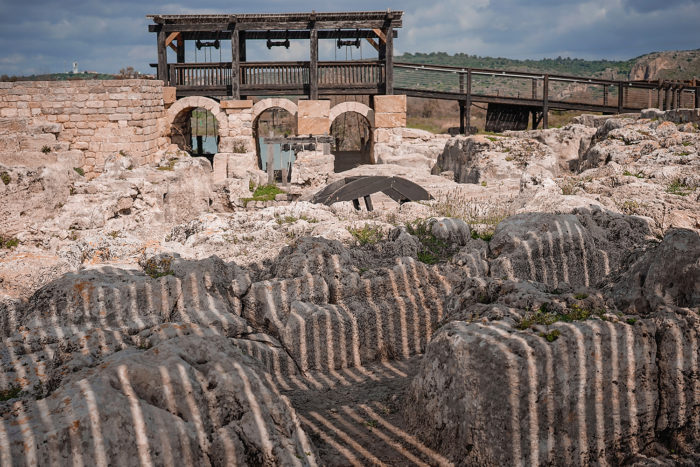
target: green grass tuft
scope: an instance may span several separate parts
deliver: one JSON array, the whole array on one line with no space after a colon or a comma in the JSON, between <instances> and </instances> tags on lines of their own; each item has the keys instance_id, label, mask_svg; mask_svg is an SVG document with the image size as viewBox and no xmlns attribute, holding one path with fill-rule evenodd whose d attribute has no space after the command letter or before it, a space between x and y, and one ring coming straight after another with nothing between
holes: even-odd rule
<instances>
[{"instance_id":1,"label":"green grass tuft","mask_svg":"<svg viewBox=\"0 0 700 467\"><path fill-rule=\"evenodd\" d=\"M11 183L11 178L7 171L2 171L4 172L0 173L0 179L3 183L5 185L9 185L10 181Z\"/></svg>"},{"instance_id":2,"label":"green grass tuft","mask_svg":"<svg viewBox=\"0 0 700 467\"><path fill-rule=\"evenodd\" d=\"M78 167L74 167L73 170L81 176L84 176L85 174L84 170L82 168Z\"/></svg>"},{"instance_id":3,"label":"green grass tuft","mask_svg":"<svg viewBox=\"0 0 700 467\"><path fill-rule=\"evenodd\" d=\"M357 228L347 227L348 232L352 235L360 246L373 245L385 239L385 234L381 227L365 224L362 228Z\"/></svg>"},{"instance_id":4,"label":"green grass tuft","mask_svg":"<svg viewBox=\"0 0 700 467\"><path fill-rule=\"evenodd\" d=\"M16 398L20 395L22 391L19 386L14 385L9 388L0 392L0 402L10 400Z\"/></svg>"},{"instance_id":5,"label":"green grass tuft","mask_svg":"<svg viewBox=\"0 0 700 467\"><path fill-rule=\"evenodd\" d=\"M286 193L274 184L269 185L263 185L256 187L253 193L253 197L243 198L242 200L245 207L248 203L252 201L270 201L274 200L277 194Z\"/></svg>"}]
</instances>

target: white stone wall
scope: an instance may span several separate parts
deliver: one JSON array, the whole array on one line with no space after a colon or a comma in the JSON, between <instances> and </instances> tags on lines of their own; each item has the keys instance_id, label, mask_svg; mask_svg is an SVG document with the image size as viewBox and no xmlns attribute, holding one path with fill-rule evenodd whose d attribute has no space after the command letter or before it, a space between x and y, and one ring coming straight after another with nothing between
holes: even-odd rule
<instances>
[{"instance_id":1,"label":"white stone wall","mask_svg":"<svg viewBox=\"0 0 700 467\"><path fill-rule=\"evenodd\" d=\"M164 111L162 81L152 80L129 79L125 80L89 80L0 82L0 118L5 129L0 150L0 162L7 165L25 163L30 165L55 160L61 157L71 157L78 161L88 177L93 177L102 172L106 158L121 151L129 154L137 165L150 163L154 154L169 143L163 133Z\"/></svg>"}]
</instances>

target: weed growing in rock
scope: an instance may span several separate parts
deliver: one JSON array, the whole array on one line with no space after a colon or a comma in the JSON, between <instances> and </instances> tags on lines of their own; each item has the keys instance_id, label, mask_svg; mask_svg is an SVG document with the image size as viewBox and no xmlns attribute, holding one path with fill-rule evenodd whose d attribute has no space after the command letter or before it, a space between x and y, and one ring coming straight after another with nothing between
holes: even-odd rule
<instances>
[{"instance_id":1,"label":"weed growing in rock","mask_svg":"<svg viewBox=\"0 0 700 467\"><path fill-rule=\"evenodd\" d=\"M447 217L462 219L471 226L477 225L482 226L479 230L483 233L489 232L492 234L497 224L501 222L502 220L515 214L515 197L510 197L482 199L470 198L466 196L457 190L441 193L436 196L436 202L432 205L436 216Z\"/></svg>"},{"instance_id":2,"label":"weed growing in rock","mask_svg":"<svg viewBox=\"0 0 700 467\"><path fill-rule=\"evenodd\" d=\"M693 145L693 143L689 141L686 141L682 142L682 144L685 148L686 147Z\"/></svg>"},{"instance_id":3,"label":"weed growing in rock","mask_svg":"<svg viewBox=\"0 0 700 467\"><path fill-rule=\"evenodd\" d=\"M237 142L233 144L232 152L235 153L246 153L247 151L246 145L242 142Z\"/></svg>"},{"instance_id":4,"label":"weed growing in rock","mask_svg":"<svg viewBox=\"0 0 700 467\"><path fill-rule=\"evenodd\" d=\"M116 231L112 231L108 234L111 238L115 239L119 237L120 236L120 232L115 230Z\"/></svg>"},{"instance_id":5,"label":"weed growing in rock","mask_svg":"<svg viewBox=\"0 0 700 467\"><path fill-rule=\"evenodd\" d=\"M49 146L45 145L44 145L41 150L42 153L47 154L51 152L51 148Z\"/></svg>"},{"instance_id":6,"label":"weed growing in rock","mask_svg":"<svg viewBox=\"0 0 700 467\"><path fill-rule=\"evenodd\" d=\"M275 199L276 195L284 193L280 188L273 184L267 185L262 185L255 188L252 197L244 198L242 199L244 206L247 206L248 202L255 201L271 201Z\"/></svg>"},{"instance_id":7,"label":"weed growing in rock","mask_svg":"<svg viewBox=\"0 0 700 467\"><path fill-rule=\"evenodd\" d=\"M690 155L690 152L686 151L684 151L676 155L681 156L686 156Z\"/></svg>"},{"instance_id":8,"label":"weed growing in rock","mask_svg":"<svg viewBox=\"0 0 700 467\"><path fill-rule=\"evenodd\" d=\"M454 253L446 242L438 238L432 233L432 229L427 220L423 219L419 219L410 223L406 223L406 228L409 234L416 236L422 245L422 249L418 253L418 260L427 264L434 264L449 259Z\"/></svg>"},{"instance_id":9,"label":"weed growing in rock","mask_svg":"<svg viewBox=\"0 0 700 467\"><path fill-rule=\"evenodd\" d=\"M667 186L666 192L672 194L680 196L686 196L695 191L695 187L690 186L686 184L683 180L679 179L675 179Z\"/></svg>"},{"instance_id":10,"label":"weed growing in rock","mask_svg":"<svg viewBox=\"0 0 700 467\"><path fill-rule=\"evenodd\" d=\"M381 228L382 227L365 224L362 228L357 228L347 227L348 232L352 235L360 246L369 245L373 245L383 240L384 240L385 234Z\"/></svg>"},{"instance_id":11,"label":"weed growing in rock","mask_svg":"<svg viewBox=\"0 0 700 467\"><path fill-rule=\"evenodd\" d=\"M0 391L0 402L10 400L16 398L20 395L22 391L19 386L13 385L8 388L8 389Z\"/></svg>"},{"instance_id":12,"label":"weed growing in rock","mask_svg":"<svg viewBox=\"0 0 700 467\"><path fill-rule=\"evenodd\" d=\"M558 339L561 333L559 330L555 329L547 333L540 333L539 336L547 340L547 342L553 342Z\"/></svg>"},{"instance_id":13,"label":"weed growing in rock","mask_svg":"<svg viewBox=\"0 0 700 467\"><path fill-rule=\"evenodd\" d=\"M11 237L6 237L1 234L0 235L0 248L11 249L19 245L19 241L17 238Z\"/></svg>"},{"instance_id":14,"label":"weed growing in rock","mask_svg":"<svg viewBox=\"0 0 700 467\"><path fill-rule=\"evenodd\" d=\"M73 170L81 176L84 176L85 174L83 169L79 167L74 167Z\"/></svg>"},{"instance_id":15,"label":"weed growing in rock","mask_svg":"<svg viewBox=\"0 0 700 467\"><path fill-rule=\"evenodd\" d=\"M7 171L2 171L4 172L0 173L0 179L3 183L5 185L9 185L10 181L11 183L11 178Z\"/></svg>"},{"instance_id":16,"label":"weed growing in rock","mask_svg":"<svg viewBox=\"0 0 700 467\"><path fill-rule=\"evenodd\" d=\"M488 232L484 232L480 233L475 230L471 230L471 238L474 239L481 239L487 242L491 241L492 237L493 239L494 232L490 231Z\"/></svg>"},{"instance_id":17,"label":"weed growing in rock","mask_svg":"<svg viewBox=\"0 0 700 467\"><path fill-rule=\"evenodd\" d=\"M604 319L605 310L594 310L586 308L573 303L565 313L550 312L545 302L538 310L523 317L520 322L516 326L517 329L524 330L528 329L534 325L541 325L548 326L558 322L564 322L583 321L589 319L594 316Z\"/></svg>"},{"instance_id":18,"label":"weed growing in rock","mask_svg":"<svg viewBox=\"0 0 700 467\"><path fill-rule=\"evenodd\" d=\"M175 164L178 160L178 158L170 158L167 164L162 166L158 166L157 170L164 171L173 171L174 169Z\"/></svg>"},{"instance_id":19,"label":"weed growing in rock","mask_svg":"<svg viewBox=\"0 0 700 467\"><path fill-rule=\"evenodd\" d=\"M486 187L487 186L487 182L486 181L482 181L481 184L482 187Z\"/></svg>"},{"instance_id":20,"label":"weed growing in rock","mask_svg":"<svg viewBox=\"0 0 700 467\"><path fill-rule=\"evenodd\" d=\"M626 324L634 325L637 321L637 319L635 318L627 318L626 322L628 323Z\"/></svg>"},{"instance_id":21,"label":"weed growing in rock","mask_svg":"<svg viewBox=\"0 0 700 467\"><path fill-rule=\"evenodd\" d=\"M623 172L623 176L632 176L641 179L645 178L644 174L640 172L636 173L632 173L626 170Z\"/></svg>"},{"instance_id":22,"label":"weed growing in rock","mask_svg":"<svg viewBox=\"0 0 700 467\"><path fill-rule=\"evenodd\" d=\"M147 260L144 266L144 272L148 275L154 279L169 275L174 275L174 273L171 269L172 258L166 257L162 257L158 259L152 258Z\"/></svg>"},{"instance_id":23,"label":"weed growing in rock","mask_svg":"<svg viewBox=\"0 0 700 467\"><path fill-rule=\"evenodd\" d=\"M574 295L574 299L575 298L578 300L582 300L587 298L588 296L588 294L584 293L578 293Z\"/></svg>"}]
</instances>

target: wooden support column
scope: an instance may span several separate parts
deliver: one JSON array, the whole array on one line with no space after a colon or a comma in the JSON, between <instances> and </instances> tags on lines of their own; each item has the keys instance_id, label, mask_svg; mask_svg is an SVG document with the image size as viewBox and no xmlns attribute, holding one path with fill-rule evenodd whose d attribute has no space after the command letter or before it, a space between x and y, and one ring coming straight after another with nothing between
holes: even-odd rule
<instances>
[{"instance_id":1,"label":"wooden support column","mask_svg":"<svg viewBox=\"0 0 700 467\"><path fill-rule=\"evenodd\" d=\"M310 53L309 76L309 98L312 100L318 100L318 31L315 21L310 29Z\"/></svg>"},{"instance_id":2,"label":"wooden support column","mask_svg":"<svg viewBox=\"0 0 700 467\"><path fill-rule=\"evenodd\" d=\"M699 87L695 87L695 100L694 107L697 108L695 109L700 108L700 85Z\"/></svg>"},{"instance_id":3,"label":"wooden support column","mask_svg":"<svg viewBox=\"0 0 700 467\"><path fill-rule=\"evenodd\" d=\"M618 100L617 113L620 114L623 112L624 100L624 92L623 85L622 81L618 81Z\"/></svg>"},{"instance_id":4,"label":"wooden support column","mask_svg":"<svg viewBox=\"0 0 700 467\"><path fill-rule=\"evenodd\" d=\"M231 74L231 78L232 90L231 94L234 100L240 100L240 81L239 77L240 63L240 42L239 44L240 36L240 31L237 24L235 24L232 31L231 42L232 57Z\"/></svg>"},{"instance_id":5,"label":"wooden support column","mask_svg":"<svg viewBox=\"0 0 700 467\"><path fill-rule=\"evenodd\" d=\"M537 79L534 79L533 77L532 82L532 96L531 94L532 99L536 99L537 97Z\"/></svg>"},{"instance_id":6,"label":"wooden support column","mask_svg":"<svg viewBox=\"0 0 700 467\"><path fill-rule=\"evenodd\" d=\"M468 135L470 134L471 108L472 100L471 96L472 84L472 72L469 68L467 71L466 83L466 87L465 114L465 134Z\"/></svg>"},{"instance_id":7,"label":"wooden support column","mask_svg":"<svg viewBox=\"0 0 700 467\"><path fill-rule=\"evenodd\" d=\"M239 34L239 61L242 62L246 62L247 58L246 57L246 32L244 31L240 31Z\"/></svg>"},{"instance_id":8,"label":"wooden support column","mask_svg":"<svg viewBox=\"0 0 700 467\"><path fill-rule=\"evenodd\" d=\"M543 114L542 119L543 129L548 129L548 118L549 104L548 100L549 92L549 78L548 74L545 74L543 80Z\"/></svg>"},{"instance_id":9,"label":"wooden support column","mask_svg":"<svg viewBox=\"0 0 700 467\"><path fill-rule=\"evenodd\" d=\"M180 36L177 41L177 63L184 63L185 61L185 40Z\"/></svg>"},{"instance_id":10,"label":"wooden support column","mask_svg":"<svg viewBox=\"0 0 700 467\"><path fill-rule=\"evenodd\" d=\"M671 110L672 106L672 89L670 85L668 85L665 92L664 107L663 111L664 110Z\"/></svg>"},{"instance_id":11,"label":"wooden support column","mask_svg":"<svg viewBox=\"0 0 700 467\"><path fill-rule=\"evenodd\" d=\"M607 106L608 104L608 93L609 95L608 85L605 85L603 88L603 102L604 106Z\"/></svg>"},{"instance_id":12,"label":"wooden support column","mask_svg":"<svg viewBox=\"0 0 700 467\"><path fill-rule=\"evenodd\" d=\"M459 133L463 135L465 134L465 110L466 102L462 100L458 100L459 108ZM462 72L459 75L459 90L460 94L465 95L465 76Z\"/></svg>"},{"instance_id":13,"label":"wooden support column","mask_svg":"<svg viewBox=\"0 0 700 467\"><path fill-rule=\"evenodd\" d=\"M663 91L660 85L657 89L657 108L661 110L663 109Z\"/></svg>"},{"instance_id":14,"label":"wooden support column","mask_svg":"<svg viewBox=\"0 0 700 467\"><path fill-rule=\"evenodd\" d=\"M386 37L385 58L385 79L386 81L385 94L389 95L393 95L393 28L391 24L383 31Z\"/></svg>"},{"instance_id":15,"label":"wooden support column","mask_svg":"<svg viewBox=\"0 0 700 467\"><path fill-rule=\"evenodd\" d=\"M166 33L162 28L157 34L158 63L157 72L157 78L163 81L166 86L168 85L167 58L166 41Z\"/></svg>"}]
</instances>

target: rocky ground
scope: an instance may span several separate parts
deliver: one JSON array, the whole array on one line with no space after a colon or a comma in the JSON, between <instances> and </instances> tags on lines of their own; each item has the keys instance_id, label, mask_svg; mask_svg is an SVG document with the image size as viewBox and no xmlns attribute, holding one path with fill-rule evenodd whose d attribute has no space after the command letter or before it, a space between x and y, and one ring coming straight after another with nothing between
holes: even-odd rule
<instances>
[{"instance_id":1,"label":"rocky ground","mask_svg":"<svg viewBox=\"0 0 700 467\"><path fill-rule=\"evenodd\" d=\"M436 197L432 202L397 204L382 195L374 198L375 212L356 212L348 202L326 207L301 201L259 209L244 208L238 197L249 180L213 183L209 162L175 151L164 153L158 167L133 167L127 154L114 154L103 175L89 181L61 162L38 169L0 165L0 337L0 464L92 464L439 465L583 464L696 465L700 462L700 212L700 116L693 113L647 111L641 114L616 117L584 116L566 128L446 139L442 151L427 150L434 141L393 153L385 164L359 167L329 179L356 174L398 174L419 183ZM309 199L319 186L305 187L301 200ZM433 164L410 164L419 156Z\"/></svg>"}]
</instances>

